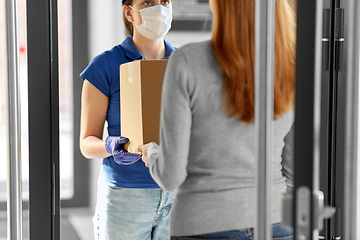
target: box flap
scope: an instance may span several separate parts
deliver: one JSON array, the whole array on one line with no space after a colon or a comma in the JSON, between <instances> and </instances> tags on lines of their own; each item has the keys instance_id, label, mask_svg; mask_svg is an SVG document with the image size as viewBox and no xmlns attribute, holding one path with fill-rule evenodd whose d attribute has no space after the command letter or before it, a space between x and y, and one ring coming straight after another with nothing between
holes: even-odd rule
<instances>
[{"instance_id":1,"label":"box flap","mask_svg":"<svg viewBox=\"0 0 360 240\"><path fill-rule=\"evenodd\" d=\"M142 127L142 115L141 108L133 106L141 106L141 90L140 67L140 63L136 61L120 65L120 108L121 130L121 136L129 138L129 144L125 147L128 148L130 144L130 149L125 149L131 152L135 152L138 146L143 142L142 135L143 130Z\"/></svg>"}]
</instances>

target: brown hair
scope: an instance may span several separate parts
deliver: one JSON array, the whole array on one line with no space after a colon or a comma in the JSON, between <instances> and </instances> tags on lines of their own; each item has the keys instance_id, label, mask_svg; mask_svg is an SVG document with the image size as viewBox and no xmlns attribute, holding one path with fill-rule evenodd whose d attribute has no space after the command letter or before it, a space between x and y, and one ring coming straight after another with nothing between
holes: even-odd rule
<instances>
[{"instance_id":1,"label":"brown hair","mask_svg":"<svg viewBox=\"0 0 360 240\"><path fill-rule=\"evenodd\" d=\"M124 13L123 15L124 22L126 33L126 35L133 35L133 24L130 22L128 20L125 15ZM131 6L133 4L133 0L125 0L123 4L124 5Z\"/></svg>"},{"instance_id":2,"label":"brown hair","mask_svg":"<svg viewBox=\"0 0 360 240\"><path fill-rule=\"evenodd\" d=\"M254 0L225 0L214 0L214 6L215 16L213 24L213 33L211 41L213 53L224 73L224 86L223 90L224 102L224 110L230 116L235 117L239 120L247 122L254 122L254 73L255 5ZM294 13L287 1L288 0L276 0L275 26L274 93L274 119L278 118L294 104L295 86L295 22Z\"/></svg>"}]
</instances>

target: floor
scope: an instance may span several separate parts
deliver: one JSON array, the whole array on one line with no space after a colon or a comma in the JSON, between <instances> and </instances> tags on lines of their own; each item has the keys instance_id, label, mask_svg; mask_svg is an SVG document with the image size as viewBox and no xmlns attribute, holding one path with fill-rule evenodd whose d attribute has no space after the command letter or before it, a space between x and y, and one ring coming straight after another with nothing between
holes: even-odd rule
<instances>
[{"instance_id":1,"label":"floor","mask_svg":"<svg viewBox=\"0 0 360 240\"><path fill-rule=\"evenodd\" d=\"M85 209L79 209L77 210L72 210L72 213L68 213L68 217L69 221L74 229L79 238L79 240L94 240L92 226L93 228L92 222L93 210ZM67 239L65 236L60 239L62 240L73 240L72 238ZM63 233L63 229L65 231L66 228L63 228L61 233Z\"/></svg>"},{"instance_id":2,"label":"floor","mask_svg":"<svg viewBox=\"0 0 360 240\"><path fill-rule=\"evenodd\" d=\"M60 235L61 233L61 240L93 240L92 221L92 211L88 209L84 208L85 209L77 208L75 209L62 209L61 214L62 212L61 221L61 227L60 225L61 230ZM7 240L7 230L6 213L0 213L0 240ZM27 213L23 213L23 240L29 240L28 224L29 224Z\"/></svg>"}]
</instances>

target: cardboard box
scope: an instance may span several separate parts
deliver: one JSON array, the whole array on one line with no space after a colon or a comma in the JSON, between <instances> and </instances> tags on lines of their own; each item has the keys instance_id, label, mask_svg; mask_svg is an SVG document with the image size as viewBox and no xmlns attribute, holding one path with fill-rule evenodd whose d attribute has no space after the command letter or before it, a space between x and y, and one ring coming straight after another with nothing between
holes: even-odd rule
<instances>
[{"instance_id":1,"label":"cardboard box","mask_svg":"<svg viewBox=\"0 0 360 240\"><path fill-rule=\"evenodd\" d=\"M167 62L167 60L138 60L120 65L120 99L121 129L121 135L125 137L129 138L129 142L125 145L125 150L132 153L138 153L136 150L138 146L151 142L159 143L160 110L161 108L161 93L163 80Z\"/></svg>"}]
</instances>

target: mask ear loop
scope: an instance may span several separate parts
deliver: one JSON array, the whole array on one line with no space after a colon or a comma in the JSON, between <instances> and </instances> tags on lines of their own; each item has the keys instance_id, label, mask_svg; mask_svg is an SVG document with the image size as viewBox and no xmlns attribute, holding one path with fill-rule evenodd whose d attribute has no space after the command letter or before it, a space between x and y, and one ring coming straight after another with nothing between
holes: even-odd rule
<instances>
[{"instance_id":1,"label":"mask ear loop","mask_svg":"<svg viewBox=\"0 0 360 240\"><path fill-rule=\"evenodd\" d=\"M130 8L139 12L141 11L134 8L130 5L128 5L129 7Z\"/></svg>"},{"instance_id":2,"label":"mask ear loop","mask_svg":"<svg viewBox=\"0 0 360 240\"><path fill-rule=\"evenodd\" d=\"M142 20L143 18L143 17L140 10L134 8L130 5L128 5L129 7L130 8L134 10L139 12L141 15ZM133 23L137 26L138 26L135 22Z\"/></svg>"}]
</instances>

